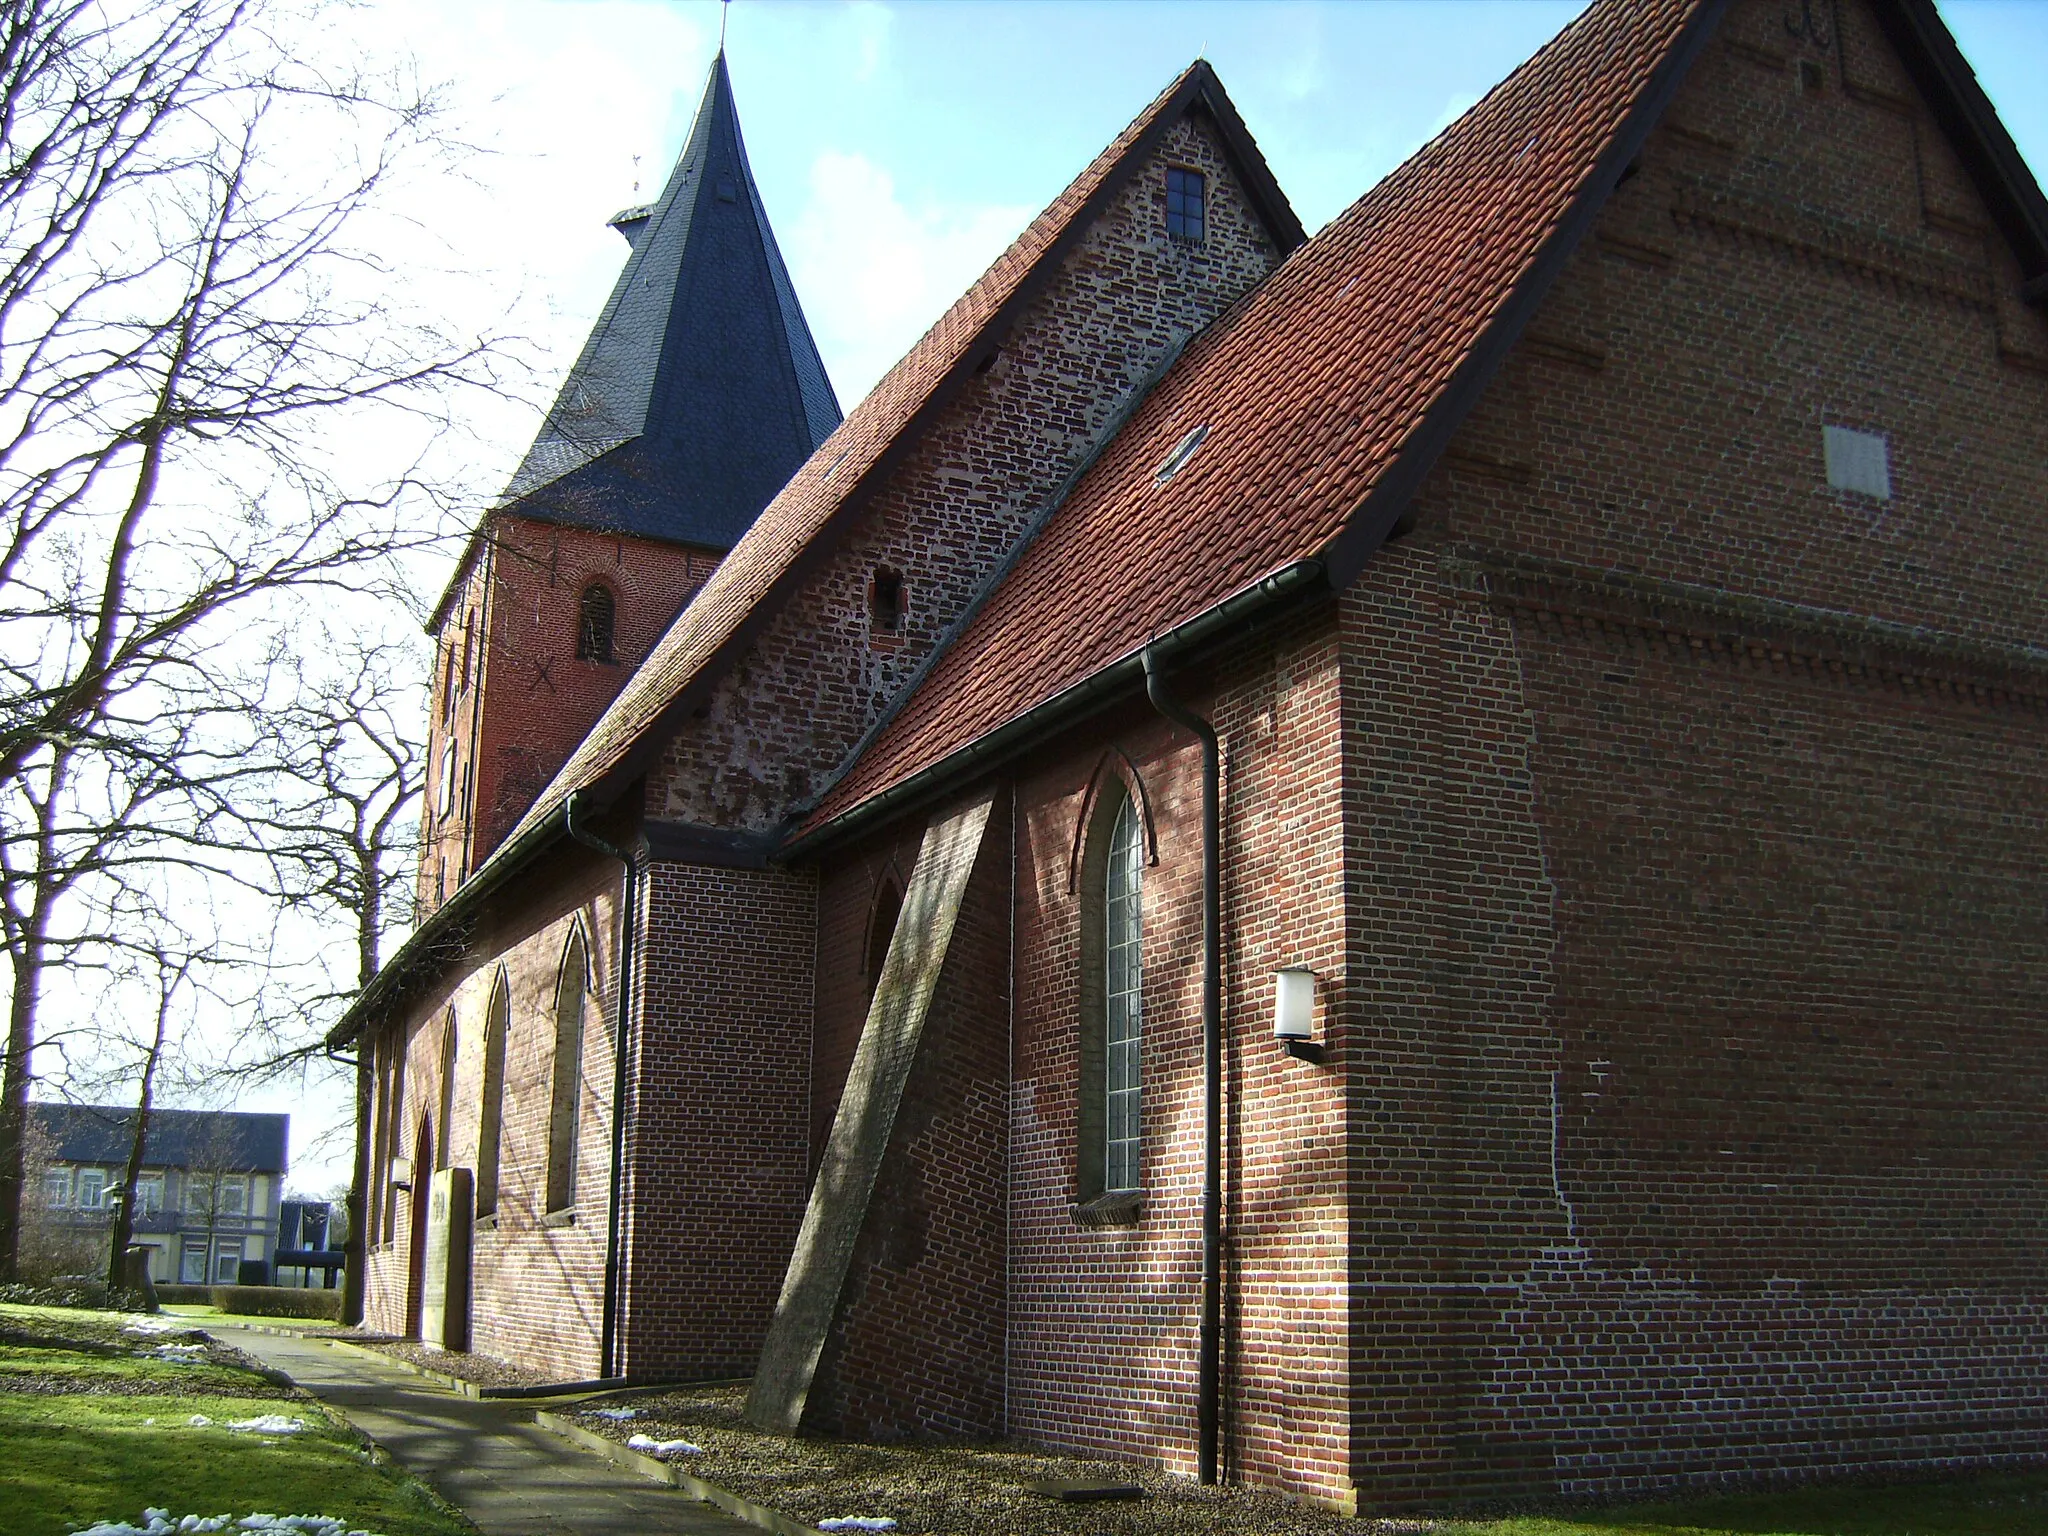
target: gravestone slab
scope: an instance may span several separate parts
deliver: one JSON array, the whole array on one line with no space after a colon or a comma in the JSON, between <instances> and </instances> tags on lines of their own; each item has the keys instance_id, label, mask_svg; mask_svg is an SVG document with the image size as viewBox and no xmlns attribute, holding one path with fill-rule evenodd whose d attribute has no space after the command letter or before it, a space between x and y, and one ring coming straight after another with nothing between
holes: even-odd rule
<instances>
[{"instance_id":1,"label":"gravestone slab","mask_svg":"<svg viewBox=\"0 0 2048 1536\"><path fill-rule=\"evenodd\" d=\"M451 1167L434 1172L430 1188L421 1316L421 1340L428 1345L451 1350L467 1350L469 1342L469 1315L474 1192L472 1171L466 1167Z\"/></svg>"}]
</instances>

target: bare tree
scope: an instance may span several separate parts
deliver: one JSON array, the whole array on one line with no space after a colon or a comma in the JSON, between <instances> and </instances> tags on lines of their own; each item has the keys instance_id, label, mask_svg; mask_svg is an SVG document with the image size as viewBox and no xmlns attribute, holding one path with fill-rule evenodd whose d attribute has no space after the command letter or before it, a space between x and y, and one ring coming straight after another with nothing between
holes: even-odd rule
<instances>
[{"instance_id":1,"label":"bare tree","mask_svg":"<svg viewBox=\"0 0 2048 1536\"><path fill-rule=\"evenodd\" d=\"M420 468L455 389L491 386L497 344L407 318L376 238L388 189L419 169L446 169L452 149L432 97L398 74L320 68L314 10L259 0L25 0L0 9L0 922L10 961L8 1034L0 1086L0 1280L14 1274L23 1199L23 1135L47 976L52 965L116 967L132 936L121 919L191 883L253 881L276 867L250 855L262 781L286 765L262 758L257 715L274 690L292 603L313 592L386 595L403 589L403 561L449 529L448 505ZM416 450L365 472L350 460L374 419Z\"/></svg>"},{"instance_id":2,"label":"bare tree","mask_svg":"<svg viewBox=\"0 0 2048 1536\"><path fill-rule=\"evenodd\" d=\"M154 1106L156 1079L163 1059L174 999L190 973L192 958L157 955L154 978L158 994L151 1037L143 1053L128 1156L113 1216L106 1284L110 1293L119 1293L126 1284L124 1257L133 1238L136 1204Z\"/></svg>"},{"instance_id":3,"label":"bare tree","mask_svg":"<svg viewBox=\"0 0 2048 1536\"><path fill-rule=\"evenodd\" d=\"M340 671L323 684L308 681L272 723L277 752L293 767L265 830L280 889L313 906L353 939L353 966L335 969L332 989L295 998L279 1059L310 1051L331 1020L332 1010L371 982L393 933L411 924L417 856L417 808L425 773L424 745L416 734L427 691L421 648L354 641L320 648L343 656ZM346 1205L343 1319L354 1323L361 1319L368 1155L366 1138L358 1135ZM371 1110L373 1069L360 1052L353 1062L356 1124L366 1123Z\"/></svg>"}]
</instances>

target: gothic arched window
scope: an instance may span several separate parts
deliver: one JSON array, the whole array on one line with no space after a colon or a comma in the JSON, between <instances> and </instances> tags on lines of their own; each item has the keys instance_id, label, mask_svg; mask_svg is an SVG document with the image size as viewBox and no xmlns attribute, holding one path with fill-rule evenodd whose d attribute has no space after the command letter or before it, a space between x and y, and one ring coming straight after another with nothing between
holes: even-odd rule
<instances>
[{"instance_id":1,"label":"gothic arched window","mask_svg":"<svg viewBox=\"0 0 2048 1536\"><path fill-rule=\"evenodd\" d=\"M1083 1203L1114 1195L1133 1195L1141 1188L1142 878L1146 857L1145 821L1141 807L1120 777L1106 774L1088 823L1081 886L1081 986L1078 1192Z\"/></svg>"},{"instance_id":2,"label":"gothic arched window","mask_svg":"<svg viewBox=\"0 0 2048 1536\"><path fill-rule=\"evenodd\" d=\"M1104 1191L1136 1190L1139 1186L1142 986L1141 907L1144 850L1143 829L1136 806L1125 793L1111 830L1105 865L1102 903L1104 978Z\"/></svg>"},{"instance_id":3,"label":"gothic arched window","mask_svg":"<svg viewBox=\"0 0 2048 1536\"><path fill-rule=\"evenodd\" d=\"M582 1083L581 1066L588 978L587 949L580 929L571 935L561 968L556 1001L556 1019L545 1210L552 1212L567 1210L574 1204L578 1117Z\"/></svg>"},{"instance_id":4,"label":"gothic arched window","mask_svg":"<svg viewBox=\"0 0 2048 1536\"><path fill-rule=\"evenodd\" d=\"M452 1008L445 1017L440 1060L439 1107L439 1123L443 1131L437 1148L439 1161L436 1168L450 1167L452 1160L452 1112L455 1101L455 1081L458 1064L459 1037L457 1017Z\"/></svg>"},{"instance_id":5,"label":"gothic arched window","mask_svg":"<svg viewBox=\"0 0 2048 1536\"><path fill-rule=\"evenodd\" d=\"M484 1036L484 1056L479 1111L479 1136L474 1207L478 1218L495 1215L498 1207L506 1046L509 1009L506 978L500 973L488 1007Z\"/></svg>"},{"instance_id":6,"label":"gothic arched window","mask_svg":"<svg viewBox=\"0 0 2048 1536\"><path fill-rule=\"evenodd\" d=\"M576 658L611 664L614 658L615 600L611 591L601 584L593 582L585 588L580 598Z\"/></svg>"}]
</instances>

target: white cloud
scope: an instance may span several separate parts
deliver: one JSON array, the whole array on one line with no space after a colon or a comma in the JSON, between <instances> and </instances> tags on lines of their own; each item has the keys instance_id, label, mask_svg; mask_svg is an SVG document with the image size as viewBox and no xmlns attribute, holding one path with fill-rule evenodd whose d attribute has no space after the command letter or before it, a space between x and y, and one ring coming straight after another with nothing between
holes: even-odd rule
<instances>
[{"instance_id":1,"label":"white cloud","mask_svg":"<svg viewBox=\"0 0 2048 1536\"><path fill-rule=\"evenodd\" d=\"M844 405L850 408L1019 233L1036 210L1005 205L906 204L888 172L860 154L828 149L813 161L808 198L783 242L805 309Z\"/></svg>"}]
</instances>

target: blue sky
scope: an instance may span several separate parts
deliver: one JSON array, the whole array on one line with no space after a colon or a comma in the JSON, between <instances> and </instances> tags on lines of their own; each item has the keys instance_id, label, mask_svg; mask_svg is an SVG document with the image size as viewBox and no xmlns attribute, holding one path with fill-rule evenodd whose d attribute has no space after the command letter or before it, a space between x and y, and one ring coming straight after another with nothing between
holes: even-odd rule
<instances>
[{"instance_id":1,"label":"blue sky","mask_svg":"<svg viewBox=\"0 0 2048 1536\"><path fill-rule=\"evenodd\" d=\"M1580 8L1546 0L1442 3L1062 3L739 0L730 13L728 55L754 170L843 402L849 406L1034 214L1193 57L1210 58L1309 228L1327 221L1539 46ZM436 200L422 218L450 241L453 265L480 276L453 303L525 297L525 328L565 367L615 276L626 247L601 221L617 208L653 195L682 144L719 31L716 0L389 0L370 15L383 42L414 51L425 73L451 80L465 124L498 154L477 171L480 197ZM2048 0L1949 0L1941 8L2033 166L2048 166Z\"/></svg>"}]
</instances>

